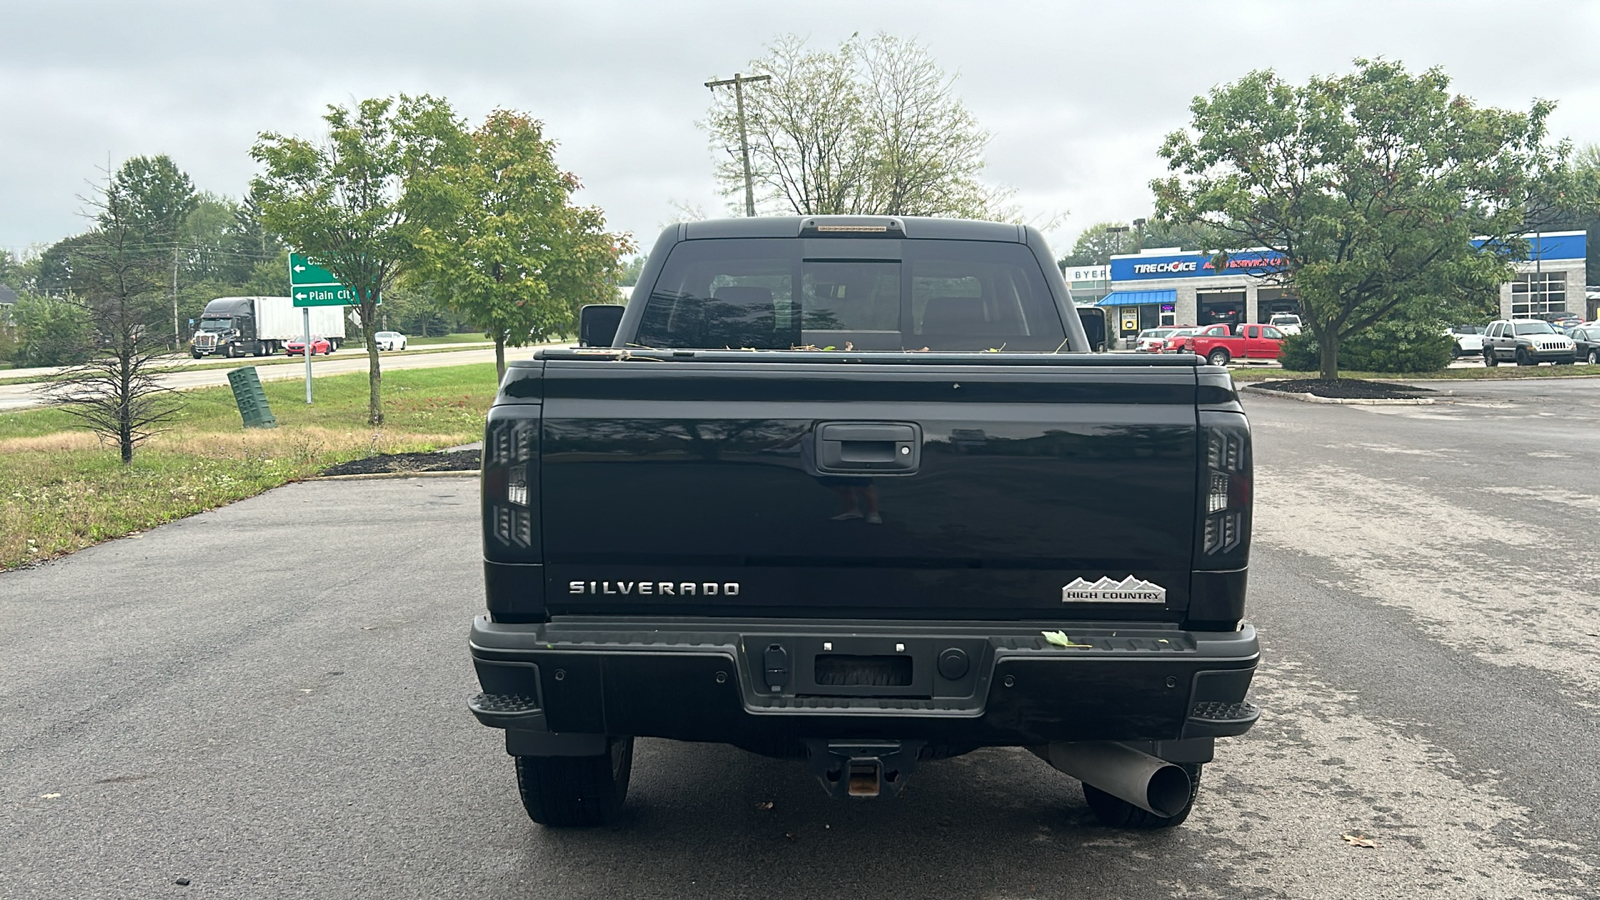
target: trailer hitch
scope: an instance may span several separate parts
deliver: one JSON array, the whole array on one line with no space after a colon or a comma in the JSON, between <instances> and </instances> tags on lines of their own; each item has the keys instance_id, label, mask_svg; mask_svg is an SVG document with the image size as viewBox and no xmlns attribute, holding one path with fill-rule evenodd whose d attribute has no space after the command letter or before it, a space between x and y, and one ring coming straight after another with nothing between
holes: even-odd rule
<instances>
[{"instance_id":1,"label":"trailer hitch","mask_svg":"<svg viewBox=\"0 0 1600 900\"><path fill-rule=\"evenodd\" d=\"M870 741L810 740L806 744L811 770L828 793L837 798L864 799L896 796L916 764L926 741Z\"/></svg>"}]
</instances>

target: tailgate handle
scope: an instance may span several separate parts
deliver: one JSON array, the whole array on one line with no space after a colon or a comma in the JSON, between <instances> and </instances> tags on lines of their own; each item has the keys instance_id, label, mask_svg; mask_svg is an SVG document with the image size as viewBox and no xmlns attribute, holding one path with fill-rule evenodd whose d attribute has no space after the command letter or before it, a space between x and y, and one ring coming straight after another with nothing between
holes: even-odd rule
<instances>
[{"instance_id":1,"label":"tailgate handle","mask_svg":"<svg viewBox=\"0 0 1600 900\"><path fill-rule=\"evenodd\" d=\"M816 430L816 457L819 471L827 473L848 473L913 474L920 464L921 439L920 426L909 423L823 423Z\"/></svg>"}]
</instances>

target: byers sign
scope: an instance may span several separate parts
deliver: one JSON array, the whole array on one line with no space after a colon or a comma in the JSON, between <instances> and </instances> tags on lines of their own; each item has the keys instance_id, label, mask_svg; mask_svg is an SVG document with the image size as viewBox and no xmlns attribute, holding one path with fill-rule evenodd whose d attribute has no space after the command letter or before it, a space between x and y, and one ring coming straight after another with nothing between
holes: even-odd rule
<instances>
[{"instance_id":1,"label":"byers sign","mask_svg":"<svg viewBox=\"0 0 1600 900\"><path fill-rule=\"evenodd\" d=\"M1240 274L1262 274L1279 270L1284 265L1284 257L1272 251L1242 251L1229 255L1223 269L1219 271L1210 255L1197 253L1168 256L1146 256L1113 258L1110 263L1111 277L1114 282Z\"/></svg>"}]
</instances>

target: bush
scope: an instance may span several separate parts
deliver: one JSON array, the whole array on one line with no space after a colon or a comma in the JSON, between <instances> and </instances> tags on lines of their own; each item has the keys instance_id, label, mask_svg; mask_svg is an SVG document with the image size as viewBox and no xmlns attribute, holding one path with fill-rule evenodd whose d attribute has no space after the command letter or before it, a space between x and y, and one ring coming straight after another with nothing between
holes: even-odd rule
<instances>
[{"instance_id":1,"label":"bush","mask_svg":"<svg viewBox=\"0 0 1600 900\"><path fill-rule=\"evenodd\" d=\"M1437 324L1389 319L1347 339L1340 348L1338 363L1341 370L1399 373L1433 372L1447 368L1452 358L1453 338L1441 334L1442 328ZM1320 350L1316 341L1308 332L1287 338L1282 348L1280 362L1284 368L1293 371L1316 371L1320 369Z\"/></svg>"},{"instance_id":2,"label":"bush","mask_svg":"<svg viewBox=\"0 0 1600 900\"><path fill-rule=\"evenodd\" d=\"M1317 371L1320 367L1320 351L1315 340L1308 332L1303 331L1285 339L1281 347L1279 360L1284 369L1294 371Z\"/></svg>"},{"instance_id":3,"label":"bush","mask_svg":"<svg viewBox=\"0 0 1600 900\"><path fill-rule=\"evenodd\" d=\"M89 354L91 324L88 312L80 304L48 297L23 296L13 307L17 334L17 347L12 359L18 367L75 365L87 361Z\"/></svg>"}]
</instances>

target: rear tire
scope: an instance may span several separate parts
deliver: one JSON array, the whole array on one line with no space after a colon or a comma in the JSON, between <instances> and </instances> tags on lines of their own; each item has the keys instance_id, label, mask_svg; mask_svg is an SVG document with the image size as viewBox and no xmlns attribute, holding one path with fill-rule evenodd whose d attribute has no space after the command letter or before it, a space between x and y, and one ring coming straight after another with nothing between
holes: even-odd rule
<instances>
[{"instance_id":1,"label":"rear tire","mask_svg":"<svg viewBox=\"0 0 1600 900\"><path fill-rule=\"evenodd\" d=\"M622 808L630 781L634 742L633 737L609 738L609 752L598 756L582 757L515 757L519 793L528 816L535 822L548 827L594 827L615 821Z\"/></svg>"},{"instance_id":2,"label":"rear tire","mask_svg":"<svg viewBox=\"0 0 1600 900\"><path fill-rule=\"evenodd\" d=\"M1082 786L1086 802L1101 824L1113 828L1143 830L1152 830L1174 827L1183 823L1189 816L1197 799L1203 764L1179 764L1190 774L1191 786L1188 801L1181 811L1170 817L1159 816L1085 783Z\"/></svg>"},{"instance_id":3,"label":"rear tire","mask_svg":"<svg viewBox=\"0 0 1600 900\"><path fill-rule=\"evenodd\" d=\"M1217 366L1226 366L1230 360L1230 355L1227 350L1219 348L1214 350L1208 355L1207 360L1210 365Z\"/></svg>"},{"instance_id":4,"label":"rear tire","mask_svg":"<svg viewBox=\"0 0 1600 900\"><path fill-rule=\"evenodd\" d=\"M1588 362L1591 364L1600 365L1600 349L1592 349L1588 356Z\"/></svg>"},{"instance_id":5,"label":"rear tire","mask_svg":"<svg viewBox=\"0 0 1600 900\"><path fill-rule=\"evenodd\" d=\"M1484 361L1486 367L1494 367L1498 365L1499 361L1497 356L1493 350L1486 347L1484 351Z\"/></svg>"}]
</instances>

